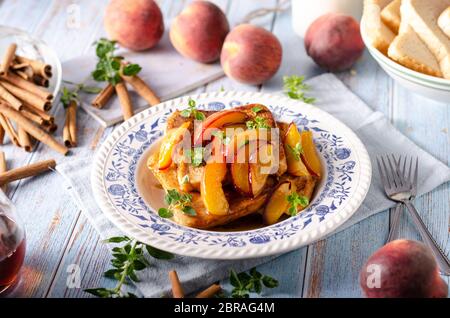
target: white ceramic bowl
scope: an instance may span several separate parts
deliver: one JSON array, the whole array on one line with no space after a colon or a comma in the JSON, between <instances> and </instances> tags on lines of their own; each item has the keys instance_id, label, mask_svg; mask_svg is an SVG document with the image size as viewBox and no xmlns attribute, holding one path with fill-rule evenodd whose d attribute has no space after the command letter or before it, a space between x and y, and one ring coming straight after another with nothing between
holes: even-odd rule
<instances>
[{"instance_id":1,"label":"white ceramic bowl","mask_svg":"<svg viewBox=\"0 0 450 318\"><path fill-rule=\"evenodd\" d=\"M447 103L450 101L450 80L427 75L407 68L397 63L386 56L372 46L365 30L364 16L361 25L361 34L364 42L369 52L382 69L397 82L401 85L415 93L419 94L434 100Z\"/></svg>"}]
</instances>

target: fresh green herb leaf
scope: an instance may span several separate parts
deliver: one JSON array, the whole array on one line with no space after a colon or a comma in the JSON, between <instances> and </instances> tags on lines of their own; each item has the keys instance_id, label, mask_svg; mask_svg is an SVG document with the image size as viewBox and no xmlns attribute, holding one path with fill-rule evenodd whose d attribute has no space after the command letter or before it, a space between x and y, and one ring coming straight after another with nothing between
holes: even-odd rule
<instances>
[{"instance_id":1,"label":"fresh green herb leaf","mask_svg":"<svg viewBox=\"0 0 450 318\"><path fill-rule=\"evenodd\" d=\"M230 143L231 139L229 136L226 136L224 131L218 130L216 130L212 132L212 135L220 139L223 145L228 145Z\"/></svg>"},{"instance_id":2,"label":"fresh green herb leaf","mask_svg":"<svg viewBox=\"0 0 450 318\"><path fill-rule=\"evenodd\" d=\"M112 249L113 253L113 258L110 262L114 268L107 270L104 274L105 277L112 279L117 280L117 285L113 289L99 288L85 289L86 292L98 297L105 298L134 298L137 296L131 293L126 293L122 291L122 286L128 282L131 281L137 282L139 279L136 273L146 268L150 265L144 254L144 248L147 250L149 255L158 259L170 259L174 255L154 248L150 246L124 236L122 237L112 237L105 240L105 242L117 244L120 243L125 243L121 247L117 246Z\"/></svg>"},{"instance_id":3,"label":"fresh green herb leaf","mask_svg":"<svg viewBox=\"0 0 450 318\"><path fill-rule=\"evenodd\" d=\"M315 98L305 96L305 92L309 91L309 86L304 83L305 78L302 76L293 75L291 76L284 76L283 78L284 86L284 90L287 95L292 99L301 100L306 103L310 104L314 102Z\"/></svg>"},{"instance_id":4,"label":"fresh green herb leaf","mask_svg":"<svg viewBox=\"0 0 450 318\"><path fill-rule=\"evenodd\" d=\"M127 64L123 69L123 74L127 76L134 76L138 74L141 70L143 68L137 64Z\"/></svg>"},{"instance_id":5,"label":"fresh green herb leaf","mask_svg":"<svg viewBox=\"0 0 450 318\"><path fill-rule=\"evenodd\" d=\"M192 195L187 193L179 193L176 189L172 189L167 191L164 199L165 203L169 205L169 208L160 208L158 211L159 216L165 218L169 218L173 216L173 209L178 208L186 214L194 216L196 215L196 211L188 204L192 202Z\"/></svg>"},{"instance_id":6,"label":"fresh green herb leaf","mask_svg":"<svg viewBox=\"0 0 450 318\"><path fill-rule=\"evenodd\" d=\"M302 196L295 192L293 193L288 195L286 198L290 206L288 209L288 213L292 216L296 216L299 206L304 207L305 207L309 205L309 200L306 196Z\"/></svg>"},{"instance_id":7,"label":"fresh green herb leaf","mask_svg":"<svg viewBox=\"0 0 450 318\"><path fill-rule=\"evenodd\" d=\"M129 76L133 76L137 74L141 71L141 67L137 64L127 64L122 69L122 63L123 57L114 55L114 53L117 48L116 41L112 41L102 38L96 42L95 42L98 61L96 65L96 69L92 73L92 77L97 81L106 81L113 85L116 85L121 82L121 78L120 74L121 68L124 75Z\"/></svg>"},{"instance_id":8,"label":"fresh green herb leaf","mask_svg":"<svg viewBox=\"0 0 450 318\"><path fill-rule=\"evenodd\" d=\"M99 87L89 86L82 85L80 88L80 90L86 93L91 94L97 94L101 92L102 90L103 89Z\"/></svg>"},{"instance_id":9,"label":"fresh green herb leaf","mask_svg":"<svg viewBox=\"0 0 450 318\"><path fill-rule=\"evenodd\" d=\"M301 143L297 143L295 146L295 147L288 145L287 146L289 150L294 157L296 161L300 161L301 157L301 154L303 154L303 149Z\"/></svg>"},{"instance_id":10,"label":"fresh green herb leaf","mask_svg":"<svg viewBox=\"0 0 450 318\"><path fill-rule=\"evenodd\" d=\"M202 121L207 117L200 111L196 109L196 103L193 99L189 99L188 102L188 108L184 110L181 111L181 116L188 118L192 116L194 119Z\"/></svg>"},{"instance_id":11,"label":"fresh green herb leaf","mask_svg":"<svg viewBox=\"0 0 450 318\"><path fill-rule=\"evenodd\" d=\"M191 216L195 216L197 215L195 209L190 206L186 206L182 208L183 213Z\"/></svg>"},{"instance_id":12,"label":"fresh green herb leaf","mask_svg":"<svg viewBox=\"0 0 450 318\"><path fill-rule=\"evenodd\" d=\"M278 286L278 281L273 278L269 276L264 275L259 272L254 268L252 268L249 273L244 272L237 274L232 268L230 271L230 284L234 287L231 293L231 297L236 298L249 298L250 293L255 293L260 294L262 291L262 287L263 285L268 288L274 288Z\"/></svg>"},{"instance_id":13,"label":"fresh green herb leaf","mask_svg":"<svg viewBox=\"0 0 450 318\"><path fill-rule=\"evenodd\" d=\"M246 122L246 125L248 129L262 129L267 128L265 129L271 128L269 124L267 123L267 119L263 117L259 116L257 116L252 120L250 120Z\"/></svg>"},{"instance_id":14,"label":"fresh green herb leaf","mask_svg":"<svg viewBox=\"0 0 450 318\"><path fill-rule=\"evenodd\" d=\"M173 212L170 210L166 208L160 208L158 211L158 215L163 218L169 218L173 217Z\"/></svg>"},{"instance_id":15,"label":"fresh green herb leaf","mask_svg":"<svg viewBox=\"0 0 450 318\"><path fill-rule=\"evenodd\" d=\"M174 257L174 255L170 253L156 248L149 245L146 245L146 249L149 254L150 255L155 258L158 259L166 260L173 259Z\"/></svg>"},{"instance_id":16,"label":"fresh green herb leaf","mask_svg":"<svg viewBox=\"0 0 450 318\"><path fill-rule=\"evenodd\" d=\"M257 113L261 111L262 109L262 107L258 106L256 106L252 108L252 111L255 113Z\"/></svg>"},{"instance_id":17,"label":"fresh green herb leaf","mask_svg":"<svg viewBox=\"0 0 450 318\"><path fill-rule=\"evenodd\" d=\"M194 147L194 148L187 152L186 154L187 158L194 167L199 167L203 162L204 157L205 149L204 147Z\"/></svg>"},{"instance_id":18,"label":"fresh green herb leaf","mask_svg":"<svg viewBox=\"0 0 450 318\"><path fill-rule=\"evenodd\" d=\"M78 105L79 101L80 103L78 94L80 90L81 91L90 94L96 94L100 92L101 88L91 86L87 86L81 83L79 84L71 82L66 81L66 83L74 86L75 87L71 90L64 86L61 91L61 99L60 97L61 102L65 108L69 106L72 101L76 102Z\"/></svg>"}]
</instances>

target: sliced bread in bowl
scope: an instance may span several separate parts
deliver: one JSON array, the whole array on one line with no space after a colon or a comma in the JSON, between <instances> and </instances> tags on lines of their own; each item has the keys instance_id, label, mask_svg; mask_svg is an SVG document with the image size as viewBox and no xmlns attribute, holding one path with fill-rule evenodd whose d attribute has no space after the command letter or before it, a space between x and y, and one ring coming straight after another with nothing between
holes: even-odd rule
<instances>
[{"instance_id":1,"label":"sliced bread in bowl","mask_svg":"<svg viewBox=\"0 0 450 318\"><path fill-rule=\"evenodd\" d=\"M401 0L394 0L385 7L383 9L381 12L381 16L382 22L390 28L393 33L398 34L401 21L400 10Z\"/></svg>"},{"instance_id":2,"label":"sliced bread in bowl","mask_svg":"<svg viewBox=\"0 0 450 318\"><path fill-rule=\"evenodd\" d=\"M363 21L365 30L371 45L384 54L387 55L387 53L389 46L395 37L395 33L385 24L383 22L381 18L381 11L393 0L365 0L364 5L364 17Z\"/></svg>"},{"instance_id":3,"label":"sliced bread in bowl","mask_svg":"<svg viewBox=\"0 0 450 318\"><path fill-rule=\"evenodd\" d=\"M450 5L447 9L442 12L438 19L438 24L442 31L450 38Z\"/></svg>"},{"instance_id":4,"label":"sliced bread in bowl","mask_svg":"<svg viewBox=\"0 0 450 318\"><path fill-rule=\"evenodd\" d=\"M402 19L406 19L409 24L437 59L444 78L450 79L450 40L438 25L438 18L447 7L450 6L450 0L402 0L401 11Z\"/></svg>"}]
</instances>

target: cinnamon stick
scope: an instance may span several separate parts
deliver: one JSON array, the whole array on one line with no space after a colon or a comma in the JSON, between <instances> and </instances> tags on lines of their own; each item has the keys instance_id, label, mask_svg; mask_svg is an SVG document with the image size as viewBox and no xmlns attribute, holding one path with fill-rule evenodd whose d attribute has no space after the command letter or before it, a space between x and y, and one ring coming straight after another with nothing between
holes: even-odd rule
<instances>
[{"instance_id":1,"label":"cinnamon stick","mask_svg":"<svg viewBox=\"0 0 450 318\"><path fill-rule=\"evenodd\" d=\"M133 76L128 76L122 75L122 78L133 87L138 94L143 98L152 106L156 105L160 103L160 99L157 96L147 84L138 76L137 75Z\"/></svg>"},{"instance_id":2,"label":"cinnamon stick","mask_svg":"<svg viewBox=\"0 0 450 318\"><path fill-rule=\"evenodd\" d=\"M119 98L120 103L122 110L124 118L125 121L133 116L133 109L131 100L127 89L125 84L122 82L119 83L115 85L115 90Z\"/></svg>"},{"instance_id":3,"label":"cinnamon stick","mask_svg":"<svg viewBox=\"0 0 450 318\"><path fill-rule=\"evenodd\" d=\"M31 105L24 103L24 107L23 110L27 110L41 117L45 122L49 123L53 123L54 121L54 117L46 112L36 108Z\"/></svg>"},{"instance_id":4,"label":"cinnamon stick","mask_svg":"<svg viewBox=\"0 0 450 318\"><path fill-rule=\"evenodd\" d=\"M2 125L0 123L0 145L2 145L4 141L5 131Z\"/></svg>"},{"instance_id":5,"label":"cinnamon stick","mask_svg":"<svg viewBox=\"0 0 450 318\"><path fill-rule=\"evenodd\" d=\"M29 66L29 63L17 63L13 62L10 68L14 70L18 70Z\"/></svg>"},{"instance_id":6,"label":"cinnamon stick","mask_svg":"<svg viewBox=\"0 0 450 318\"><path fill-rule=\"evenodd\" d=\"M36 139L47 145L58 152L65 155L69 152L68 148L61 144L55 139L43 130L34 125L30 120L26 118L19 112L10 107L9 107L4 104L0 104L0 113L1 113L14 121L32 136Z\"/></svg>"},{"instance_id":7,"label":"cinnamon stick","mask_svg":"<svg viewBox=\"0 0 450 318\"><path fill-rule=\"evenodd\" d=\"M3 173L7 171L7 166L6 159L5 155L3 151L0 151L0 173ZM7 183L6 183L0 187L6 194L7 188Z\"/></svg>"},{"instance_id":8,"label":"cinnamon stick","mask_svg":"<svg viewBox=\"0 0 450 318\"><path fill-rule=\"evenodd\" d=\"M10 104L13 108L17 110L21 110L23 107L23 103L19 100L12 94L2 85L0 83L0 98L4 100Z\"/></svg>"},{"instance_id":9,"label":"cinnamon stick","mask_svg":"<svg viewBox=\"0 0 450 318\"><path fill-rule=\"evenodd\" d=\"M76 119L76 115L77 105L75 101L71 101L69 105L66 109L65 126L64 124L63 134L64 144L68 147L75 147L77 144L77 134Z\"/></svg>"},{"instance_id":10,"label":"cinnamon stick","mask_svg":"<svg viewBox=\"0 0 450 318\"><path fill-rule=\"evenodd\" d=\"M9 68L11 64L14 59L17 46L15 43L13 43L9 45L3 57L2 64L1 62L0 69L0 76L4 76L7 75Z\"/></svg>"},{"instance_id":11,"label":"cinnamon stick","mask_svg":"<svg viewBox=\"0 0 450 318\"><path fill-rule=\"evenodd\" d=\"M51 66L42 62L37 60L33 60L25 57L19 56L16 55L16 60L20 63L28 63L33 70L34 73L37 74L41 75L42 77L49 78L52 76L52 71Z\"/></svg>"},{"instance_id":12,"label":"cinnamon stick","mask_svg":"<svg viewBox=\"0 0 450 318\"><path fill-rule=\"evenodd\" d=\"M12 84L3 80L3 81L0 82L3 87L5 88L12 94L19 99L28 104L36 108L44 111L48 111L50 110L52 105L50 101L42 98L30 92Z\"/></svg>"},{"instance_id":13,"label":"cinnamon stick","mask_svg":"<svg viewBox=\"0 0 450 318\"><path fill-rule=\"evenodd\" d=\"M48 88L49 86L49 81L48 79L43 77L39 75L33 75L32 80L36 85Z\"/></svg>"},{"instance_id":14,"label":"cinnamon stick","mask_svg":"<svg viewBox=\"0 0 450 318\"><path fill-rule=\"evenodd\" d=\"M31 152L33 147L32 144L30 137L27 132L28 131L24 130L20 125L18 128L18 136L19 142L22 148L24 148L25 151L30 152Z\"/></svg>"},{"instance_id":15,"label":"cinnamon stick","mask_svg":"<svg viewBox=\"0 0 450 318\"><path fill-rule=\"evenodd\" d=\"M219 284L214 284L212 285L195 296L195 298L211 298L215 295L220 292L222 288L221 287Z\"/></svg>"},{"instance_id":16,"label":"cinnamon stick","mask_svg":"<svg viewBox=\"0 0 450 318\"><path fill-rule=\"evenodd\" d=\"M104 107L110 99L111 97L114 93L114 86L110 84L108 84L108 85L104 87L100 93L96 96L92 102L92 106L93 106L100 109Z\"/></svg>"},{"instance_id":17,"label":"cinnamon stick","mask_svg":"<svg viewBox=\"0 0 450 318\"><path fill-rule=\"evenodd\" d=\"M21 78L25 80L29 80L29 77L25 72L18 70L16 71L15 71L17 75L21 77Z\"/></svg>"},{"instance_id":18,"label":"cinnamon stick","mask_svg":"<svg viewBox=\"0 0 450 318\"><path fill-rule=\"evenodd\" d=\"M32 93L44 100L51 100L53 99L53 95L51 93L40 88L34 84L12 73L9 73L5 78L5 80L12 84L16 86Z\"/></svg>"},{"instance_id":19,"label":"cinnamon stick","mask_svg":"<svg viewBox=\"0 0 450 318\"><path fill-rule=\"evenodd\" d=\"M172 288L172 292L173 298L184 298L184 292L180 282L176 271L174 270L173 270L169 272L169 278L171 282Z\"/></svg>"},{"instance_id":20,"label":"cinnamon stick","mask_svg":"<svg viewBox=\"0 0 450 318\"><path fill-rule=\"evenodd\" d=\"M45 124L45 120L43 118L24 107L25 108L21 110L21 114L28 119L32 121L41 126Z\"/></svg>"},{"instance_id":21,"label":"cinnamon stick","mask_svg":"<svg viewBox=\"0 0 450 318\"><path fill-rule=\"evenodd\" d=\"M49 133L52 133L56 131L58 127L55 123L52 122L50 123L45 122L43 126L42 127L43 130Z\"/></svg>"},{"instance_id":22,"label":"cinnamon stick","mask_svg":"<svg viewBox=\"0 0 450 318\"><path fill-rule=\"evenodd\" d=\"M3 128L5 131L5 132L9 137L12 143L17 146L20 147L20 145L17 133L15 131L13 126L10 121L7 117L0 113L0 124Z\"/></svg>"},{"instance_id":23,"label":"cinnamon stick","mask_svg":"<svg viewBox=\"0 0 450 318\"><path fill-rule=\"evenodd\" d=\"M22 167L14 169L1 173L0 174L0 186L17 180L38 175L47 171L55 168L56 164L55 160L51 159L32 164Z\"/></svg>"}]
</instances>

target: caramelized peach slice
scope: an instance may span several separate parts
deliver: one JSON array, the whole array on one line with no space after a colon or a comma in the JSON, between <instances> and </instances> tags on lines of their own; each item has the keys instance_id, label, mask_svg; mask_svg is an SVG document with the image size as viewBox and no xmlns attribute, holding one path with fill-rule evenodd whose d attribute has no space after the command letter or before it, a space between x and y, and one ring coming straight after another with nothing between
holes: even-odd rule
<instances>
[{"instance_id":1,"label":"caramelized peach slice","mask_svg":"<svg viewBox=\"0 0 450 318\"><path fill-rule=\"evenodd\" d=\"M190 126L191 122L184 122L181 126L170 132L166 136L162 142L160 149L158 162L158 166L159 170L163 170L168 168L172 163L172 158L173 152L178 143L181 141L185 133Z\"/></svg>"},{"instance_id":2,"label":"caramelized peach slice","mask_svg":"<svg viewBox=\"0 0 450 318\"><path fill-rule=\"evenodd\" d=\"M256 146L258 147L262 144L268 143L271 137L269 129L248 129L250 130L241 131L237 132L232 136L230 141L226 148L226 154L227 158L233 158L237 152L239 148L248 143L257 142Z\"/></svg>"},{"instance_id":3,"label":"caramelized peach slice","mask_svg":"<svg viewBox=\"0 0 450 318\"><path fill-rule=\"evenodd\" d=\"M210 214L217 215L226 215L229 210L229 205L224 193L222 186L222 182L225 178L227 172L227 168L226 163L216 163L212 162L205 165L202 182L201 183L201 196L203 200L205 206L207 210Z\"/></svg>"},{"instance_id":4,"label":"caramelized peach slice","mask_svg":"<svg viewBox=\"0 0 450 318\"><path fill-rule=\"evenodd\" d=\"M265 209L263 213L263 218L264 222L268 225L275 224L280 218L289 208L289 203L287 200L287 196L296 191L296 187L294 183L290 181L285 181L278 185L278 186L274 191L267 204Z\"/></svg>"},{"instance_id":5,"label":"caramelized peach slice","mask_svg":"<svg viewBox=\"0 0 450 318\"><path fill-rule=\"evenodd\" d=\"M310 172L315 176L319 178L321 177L321 162L318 156L311 131L303 131L301 134L301 142L303 150L301 157L305 165Z\"/></svg>"},{"instance_id":6,"label":"caramelized peach slice","mask_svg":"<svg viewBox=\"0 0 450 318\"><path fill-rule=\"evenodd\" d=\"M247 196L251 196L252 194L249 181L249 152L250 144L245 144L240 147L237 151L234 157L230 166L230 170L233 183L236 189L242 193L242 194Z\"/></svg>"},{"instance_id":7,"label":"caramelized peach slice","mask_svg":"<svg viewBox=\"0 0 450 318\"><path fill-rule=\"evenodd\" d=\"M246 122L247 116L244 112L235 110L227 110L225 111L217 112L208 117L201 123L200 127L196 127L195 132L194 141L194 145L201 145L205 139L210 139L210 133L208 133L208 129L210 129L212 133L213 128L221 128L225 125L237 124Z\"/></svg>"},{"instance_id":8,"label":"caramelized peach slice","mask_svg":"<svg viewBox=\"0 0 450 318\"><path fill-rule=\"evenodd\" d=\"M295 176L309 176L310 174L308 170L302 160L300 152L295 153L299 146L301 146L302 139L301 141L301 135L294 123L291 123L289 126L284 139L284 147L285 149L288 168L288 173Z\"/></svg>"},{"instance_id":9,"label":"caramelized peach slice","mask_svg":"<svg viewBox=\"0 0 450 318\"><path fill-rule=\"evenodd\" d=\"M274 173L278 170L275 155L277 154L274 150L275 147L270 143L266 143L259 146L254 153L250 154L249 161L249 171L248 175L251 194L255 197L261 193L265 186L269 175ZM256 160L253 158L257 156Z\"/></svg>"}]
</instances>

